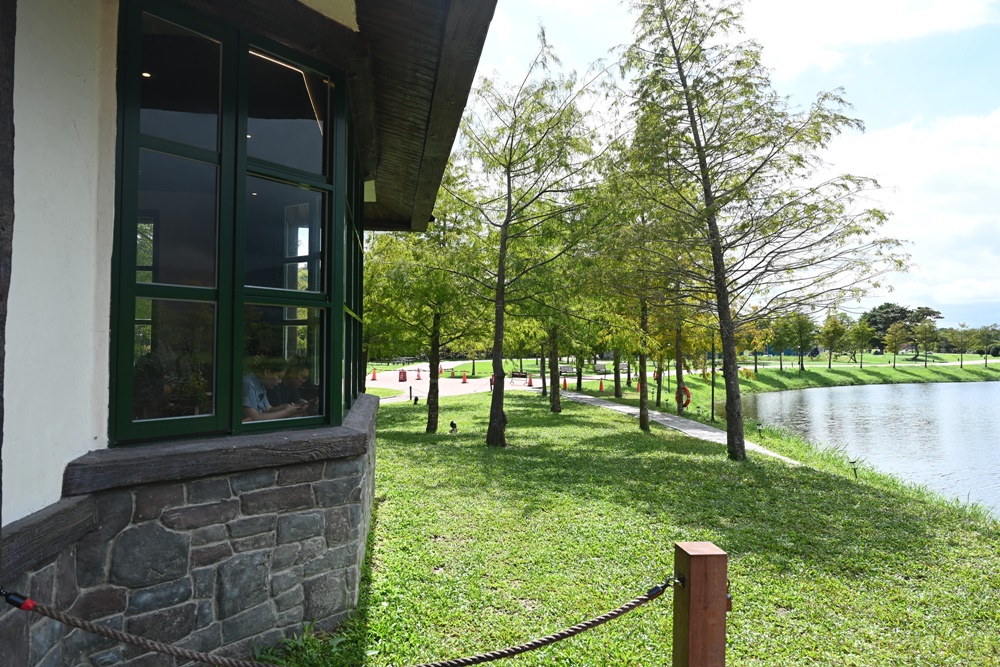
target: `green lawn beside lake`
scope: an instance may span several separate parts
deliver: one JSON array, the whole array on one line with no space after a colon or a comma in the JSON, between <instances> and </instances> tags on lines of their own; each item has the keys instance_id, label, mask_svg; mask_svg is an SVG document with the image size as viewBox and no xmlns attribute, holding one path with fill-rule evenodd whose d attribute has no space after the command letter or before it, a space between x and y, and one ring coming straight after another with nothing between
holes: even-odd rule
<instances>
[{"instance_id":1,"label":"green lawn beside lake","mask_svg":"<svg viewBox=\"0 0 1000 667\"><path fill-rule=\"evenodd\" d=\"M730 554L733 607L728 626L728 663L742 667L804 665L940 666L1000 664L1000 560L1000 525L987 517L867 470L858 481L843 458L768 434L767 445L797 454L811 466L792 467L759 455L739 464L726 459L723 446L698 441L658 427L646 435L625 415L565 401L562 414L552 415L539 394L514 391L507 395L510 446L502 451L484 446L489 394L442 398L441 420L458 422L458 434L424 434L426 410L404 402L380 408L376 502L359 612L336 640L302 639L291 665L407 665L494 650L545 635L615 608L671 574L674 541L712 541ZM659 665L671 662L671 603L669 595L579 637L504 662L519 665Z\"/></svg>"}]
</instances>

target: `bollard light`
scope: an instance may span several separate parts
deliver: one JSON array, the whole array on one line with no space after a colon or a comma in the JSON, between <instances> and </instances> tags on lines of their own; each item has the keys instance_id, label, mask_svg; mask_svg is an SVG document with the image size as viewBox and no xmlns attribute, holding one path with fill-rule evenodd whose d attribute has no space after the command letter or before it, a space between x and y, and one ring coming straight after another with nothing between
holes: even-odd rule
<instances>
[{"instance_id":1,"label":"bollard light","mask_svg":"<svg viewBox=\"0 0 1000 667\"><path fill-rule=\"evenodd\" d=\"M763 428L762 423L758 422L757 425L758 435L761 439L762 437L762 430Z\"/></svg>"}]
</instances>

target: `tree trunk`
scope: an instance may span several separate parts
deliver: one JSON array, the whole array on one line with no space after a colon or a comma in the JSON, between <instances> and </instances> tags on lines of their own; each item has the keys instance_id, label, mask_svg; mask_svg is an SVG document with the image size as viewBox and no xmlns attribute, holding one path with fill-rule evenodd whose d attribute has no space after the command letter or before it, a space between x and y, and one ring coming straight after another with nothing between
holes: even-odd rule
<instances>
[{"instance_id":1,"label":"tree trunk","mask_svg":"<svg viewBox=\"0 0 1000 667\"><path fill-rule=\"evenodd\" d=\"M758 373L758 351L754 349L754 374L757 375Z\"/></svg>"},{"instance_id":2,"label":"tree trunk","mask_svg":"<svg viewBox=\"0 0 1000 667\"><path fill-rule=\"evenodd\" d=\"M860 350L860 355L859 359L860 359L859 365L859 369L863 369L863 350L864 349Z\"/></svg>"},{"instance_id":3,"label":"tree trunk","mask_svg":"<svg viewBox=\"0 0 1000 667\"><path fill-rule=\"evenodd\" d=\"M556 327L552 327L549 332L549 350L551 387L550 394L550 411L554 413L561 413L561 402L559 382L558 330Z\"/></svg>"},{"instance_id":4,"label":"tree trunk","mask_svg":"<svg viewBox=\"0 0 1000 667\"><path fill-rule=\"evenodd\" d=\"M829 351L828 358L828 370L832 370L832 356L833 352L832 347Z\"/></svg>"},{"instance_id":5,"label":"tree trunk","mask_svg":"<svg viewBox=\"0 0 1000 667\"><path fill-rule=\"evenodd\" d=\"M472 364L472 368L471 372L474 377L476 373L476 369L475 367L476 361L474 356L473 355Z\"/></svg>"},{"instance_id":6,"label":"tree trunk","mask_svg":"<svg viewBox=\"0 0 1000 667\"><path fill-rule=\"evenodd\" d=\"M582 358L578 358L576 365L576 391L582 392L583 388L582 385L583 369L583 365Z\"/></svg>"},{"instance_id":7,"label":"tree trunk","mask_svg":"<svg viewBox=\"0 0 1000 667\"><path fill-rule=\"evenodd\" d=\"M656 368L656 376L657 384L655 404L657 408L660 408L662 404L661 402L664 366L664 359L662 355L657 359Z\"/></svg>"},{"instance_id":8,"label":"tree trunk","mask_svg":"<svg viewBox=\"0 0 1000 667\"><path fill-rule=\"evenodd\" d=\"M621 381L620 360L621 358L619 350L614 350L613 353L614 379L614 396L617 398L623 398L623 393Z\"/></svg>"},{"instance_id":9,"label":"tree trunk","mask_svg":"<svg viewBox=\"0 0 1000 667\"><path fill-rule=\"evenodd\" d=\"M630 354L626 360L626 366L627 380L626 385L631 388L632 385L632 370L631 361L632 359Z\"/></svg>"},{"instance_id":10,"label":"tree trunk","mask_svg":"<svg viewBox=\"0 0 1000 667\"><path fill-rule=\"evenodd\" d=\"M507 241L509 229L510 205L508 202L508 218L502 225L499 245L495 300L495 323L492 356L492 369L495 382L491 400L491 407L486 441L488 446L499 447L506 447L506 426L507 420L504 408L505 373L503 363L503 347L504 331ZM510 190L510 175L508 174L508 193Z\"/></svg>"},{"instance_id":11,"label":"tree trunk","mask_svg":"<svg viewBox=\"0 0 1000 667\"><path fill-rule=\"evenodd\" d=\"M783 355L782 351L779 350L779 371L783 371Z\"/></svg>"},{"instance_id":12,"label":"tree trunk","mask_svg":"<svg viewBox=\"0 0 1000 667\"><path fill-rule=\"evenodd\" d=\"M682 341L682 327L679 321L675 330L675 346L676 358L675 363L676 387L675 396L677 411L677 415L683 416L684 412L684 391L683 364Z\"/></svg>"},{"instance_id":13,"label":"tree trunk","mask_svg":"<svg viewBox=\"0 0 1000 667\"><path fill-rule=\"evenodd\" d=\"M741 398L738 378L736 332L732 316L722 237L718 226L714 186L708 164L708 155L701 138L701 127L695 111L695 105L684 65L686 58L680 53L670 23L666 24L681 87L685 100L692 138L698 161L705 206L705 220L708 230L709 249L712 257L713 279L723 352L723 372L726 389L727 447L729 459L742 460L746 459Z\"/></svg>"},{"instance_id":14,"label":"tree trunk","mask_svg":"<svg viewBox=\"0 0 1000 667\"><path fill-rule=\"evenodd\" d=\"M543 352L539 358L540 377L541 387L541 394L544 398L548 395L547 391L546 368L546 358L543 350Z\"/></svg>"},{"instance_id":15,"label":"tree trunk","mask_svg":"<svg viewBox=\"0 0 1000 667\"><path fill-rule=\"evenodd\" d=\"M439 374L441 339L441 313L434 312L431 324L430 347L428 356L429 364L429 370L428 374L429 384L427 399L427 407L428 411L426 433L436 433L438 428L439 414Z\"/></svg>"},{"instance_id":16,"label":"tree trunk","mask_svg":"<svg viewBox=\"0 0 1000 667\"><path fill-rule=\"evenodd\" d=\"M639 408L639 425L641 430L648 432L650 429L650 422L648 404L648 388L646 370L647 356L645 348L645 340L648 340L648 309L646 299L640 299L640 328L643 333L644 343L640 346L639 361L639 381L640 385Z\"/></svg>"}]
</instances>

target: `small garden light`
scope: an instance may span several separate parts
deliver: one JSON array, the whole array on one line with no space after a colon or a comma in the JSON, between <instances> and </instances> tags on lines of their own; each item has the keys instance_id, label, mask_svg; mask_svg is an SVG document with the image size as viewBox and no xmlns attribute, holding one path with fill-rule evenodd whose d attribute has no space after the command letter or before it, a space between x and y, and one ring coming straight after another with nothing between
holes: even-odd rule
<instances>
[{"instance_id":1,"label":"small garden light","mask_svg":"<svg viewBox=\"0 0 1000 667\"><path fill-rule=\"evenodd\" d=\"M758 434L759 438L762 438L762 430L763 428L762 423L758 422L757 425Z\"/></svg>"}]
</instances>

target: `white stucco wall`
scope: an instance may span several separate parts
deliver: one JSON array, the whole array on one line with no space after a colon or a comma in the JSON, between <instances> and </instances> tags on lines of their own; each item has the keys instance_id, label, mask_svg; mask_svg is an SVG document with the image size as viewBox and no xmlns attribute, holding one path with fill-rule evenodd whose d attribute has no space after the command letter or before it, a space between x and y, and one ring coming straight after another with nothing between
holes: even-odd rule
<instances>
[{"instance_id":1,"label":"white stucco wall","mask_svg":"<svg viewBox=\"0 0 1000 667\"><path fill-rule=\"evenodd\" d=\"M3 473L3 525L59 500L65 463L92 449L107 447L109 388L109 316L114 210L116 107L115 79L118 0L31 0L18 2L14 94L15 150L13 255L5 349Z\"/></svg>"}]
</instances>

